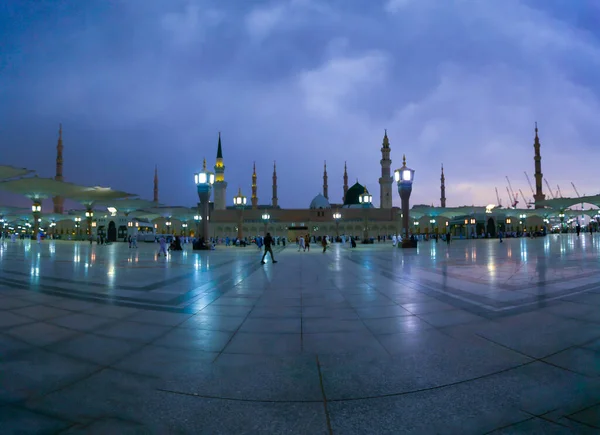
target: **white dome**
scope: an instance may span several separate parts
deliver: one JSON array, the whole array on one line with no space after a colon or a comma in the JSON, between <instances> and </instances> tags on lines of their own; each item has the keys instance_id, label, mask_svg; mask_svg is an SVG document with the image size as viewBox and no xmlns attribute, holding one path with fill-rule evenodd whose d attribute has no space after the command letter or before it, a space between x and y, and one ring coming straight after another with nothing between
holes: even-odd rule
<instances>
[{"instance_id":1,"label":"white dome","mask_svg":"<svg viewBox=\"0 0 600 435\"><path fill-rule=\"evenodd\" d=\"M331 206L328 200L321 194L319 194L311 201L309 209L329 209L332 207Z\"/></svg>"}]
</instances>

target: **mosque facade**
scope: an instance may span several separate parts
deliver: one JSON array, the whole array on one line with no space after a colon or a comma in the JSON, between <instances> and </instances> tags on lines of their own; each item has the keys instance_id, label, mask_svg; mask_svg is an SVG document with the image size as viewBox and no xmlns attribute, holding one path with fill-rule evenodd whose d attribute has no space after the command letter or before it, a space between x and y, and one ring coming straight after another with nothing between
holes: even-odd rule
<instances>
[{"instance_id":1,"label":"mosque facade","mask_svg":"<svg viewBox=\"0 0 600 435\"><path fill-rule=\"evenodd\" d=\"M258 196L259 177L254 164L251 179L251 195L244 207L237 207L232 204L233 192L227 193L226 169L221 136L219 132L214 170L215 175L210 208L210 235L215 238L236 237L241 231L242 237L252 237L269 231L276 236L289 236L308 233L315 236L353 236L361 239L382 237L401 233L401 211L391 203L396 190L391 171L391 147L387 132L384 132L381 148L379 187L379 207L361 204L360 196L368 191L358 181L349 187L347 166L344 162L343 185L343 196L338 203L329 196L329 177L326 161L323 168L323 188L305 208L284 209L279 206L276 161L273 165L271 199L260 204ZM485 207L467 206L446 208L446 179L442 165L440 180L440 206L414 205L410 212L411 222L410 231L414 234L441 234L449 232L455 236L496 235L498 231L519 232L525 229L531 232L538 231L558 215L545 198L542 188L541 147L536 124L534 144L535 180L535 210L502 208L492 205ZM170 207L159 204L159 186L158 167L154 169L153 201L131 200L145 206L126 208L124 200L114 200L115 211L108 213L107 204L95 208L93 220L90 225L92 236L103 235L111 239L120 239L131 233L131 229L144 227L163 234L194 235L198 226L198 207ZM53 216L46 218L55 220L51 231L80 237L87 237L79 210L63 211L65 197L54 196L53 201ZM63 139L61 125L58 136L55 180L63 182ZM567 209L559 204L560 210Z\"/></svg>"}]
</instances>

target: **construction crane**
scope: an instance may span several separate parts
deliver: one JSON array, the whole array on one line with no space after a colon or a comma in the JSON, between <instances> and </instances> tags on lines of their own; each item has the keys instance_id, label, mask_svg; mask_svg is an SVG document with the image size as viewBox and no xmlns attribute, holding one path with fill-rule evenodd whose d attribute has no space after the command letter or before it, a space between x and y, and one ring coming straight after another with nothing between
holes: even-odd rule
<instances>
[{"instance_id":1,"label":"construction crane","mask_svg":"<svg viewBox=\"0 0 600 435\"><path fill-rule=\"evenodd\" d=\"M495 187L495 191L497 199L498 205L500 207L502 207L502 203L498 192L497 187Z\"/></svg>"},{"instance_id":2,"label":"construction crane","mask_svg":"<svg viewBox=\"0 0 600 435\"><path fill-rule=\"evenodd\" d=\"M528 209L531 208L531 204L525 199L525 195L523 193L521 189L519 189L519 194L520 192L523 201L525 201L526 206Z\"/></svg>"},{"instance_id":3,"label":"construction crane","mask_svg":"<svg viewBox=\"0 0 600 435\"><path fill-rule=\"evenodd\" d=\"M579 199L580 197L581 199L581 196L578 191L576 187L572 181L571 184Z\"/></svg>"},{"instance_id":4,"label":"construction crane","mask_svg":"<svg viewBox=\"0 0 600 435\"><path fill-rule=\"evenodd\" d=\"M509 208L514 208L514 206L512 206L513 202L508 186L506 186L506 190L509 197Z\"/></svg>"},{"instance_id":5,"label":"construction crane","mask_svg":"<svg viewBox=\"0 0 600 435\"><path fill-rule=\"evenodd\" d=\"M524 173L525 175L530 188L533 196L535 197L535 192L533 188L532 184L528 175L526 171Z\"/></svg>"},{"instance_id":6,"label":"construction crane","mask_svg":"<svg viewBox=\"0 0 600 435\"><path fill-rule=\"evenodd\" d=\"M509 195L511 198L512 207L515 209L519 201L518 200L518 194L515 194L509 179L507 176L505 177L508 183L509 191Z\"/></svg>"},{"instance_id":7,"label":"construction crane","mask_svg":"<svg viewBox=\"0 0 600 435\"><path fill-rule=\"evenodd\" d=\"M552 199L555 199L556 197L553 192L547 180L547 179L544 178L544 181L550 194L551 197L552 195Z\"/></svg>"},{"instance_id":8,"label":"construction crane","mask_svg":"<svg viewBox=\"0 0 600 435\"><path fill-rule=\"evenodd\" d=\"M558 191L557 196L559 196L561 198L563 198L563 196L559 185L557 185L557 190L558 188L557 193Z\"/></svg>"}]
</instances>

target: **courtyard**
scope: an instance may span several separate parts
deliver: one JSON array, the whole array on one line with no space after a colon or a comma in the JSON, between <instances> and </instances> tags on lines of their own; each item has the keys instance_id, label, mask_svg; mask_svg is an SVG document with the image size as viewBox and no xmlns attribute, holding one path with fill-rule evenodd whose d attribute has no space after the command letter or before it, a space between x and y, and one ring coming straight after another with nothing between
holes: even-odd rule
<instances>
[{"instance_id":1,"label":"courtyard","mask_svg":"<svg viewBox=\"0 0 600 435\"><path fill-rule=\"evenodd\" d=\"M124 242L103 246L72 242L3 241L0 256L0 433L43 433L372 434L599 433L600 424L600 236L562 234L533 239L455 241L451 245L423 241L417 250L393 249L390 242L372 245L334 245L324 255L317 245L309 252L299 252L294 244L274 249L278 263L261 265L258 248L220 247L214 252L193 252L189 247L166 258L156 258L157 245L150 243L131 250Z\"/></svg>"}]
</instances>

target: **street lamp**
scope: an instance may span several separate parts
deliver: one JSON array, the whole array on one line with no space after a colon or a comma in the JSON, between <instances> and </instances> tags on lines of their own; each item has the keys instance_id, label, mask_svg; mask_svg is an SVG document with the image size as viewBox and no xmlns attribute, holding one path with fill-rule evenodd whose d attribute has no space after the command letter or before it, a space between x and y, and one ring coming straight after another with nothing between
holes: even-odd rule
<instances>
[{"instance_id":1,"label":"street lamp","mask_svg":"<svg viewBox=\"0 0 600 435\"><path fill-rule=\"evenodd\" d=\"M565 214L563 213L561 213L557 216L559 216L561 223L561 233L563 232L564 228L564 222Z\"/></svg>"},{"instance_id":2,"label":"street lamp","mask_svg":"<svg viewBox=\"0 0 600 435\"><path fill-rule=\"evenodd\" d=\"M435 222L437 221L434 219L430 219L431 229L431 233L433 234L431 234L433 237Z\"/></svg>"},{"instance_id":3,"label":"street lamp","mask_svg":"<svg viewBox=\"0 0 600 435\"><path fill-rule=\"evenodd\" d=\"M170 229L170 228L172 224L172 222L168 220L165 223L165 224L167 227L167 234L171 234Z\"/></svg>"},{"instance_id":4,"label":"street lamp","mask_svg":"<svg viewBox=\"0 0 600 435\"><path fill-rule=\"evenodd\" d=\"M185 221L183 224L182 222L182 234L185 238L186 234L186 233L188 225Z\"/></svg>"},{"instance_id":5,"label":"street lamp","mask_svg":"<svg viewBox=\"0 0 600 435\"><path fill-rule=\"evenodd\" d=\"M264 223L265 227L264 232L266 236L268 225L269 219L271 218L270 214L266 213L263 213L262 215L262 219Z\"/></svg>"},{"instance_id":6,"label":"street lamp","mask_svg":"<svg viewBox=\"0 0 600 435\"><path fill-rule=\"evenodd\" d=\"M91 235L92 233L92 229L91 231L92 225L92 221L94 214L92 210L90 209L86 211L85 215L87 223L87 231L88 235Z\"/></svg>"},{"instance_id":7,"label":"street lamp","mask_svg":"<svg viewBox=\"0 0 600 435\"><path fill-rule=\"evenodd\" d=\"M409 201L412 190L412 186L414 179L414 171L406 166L406 159L404 154L403 159L403 166L399 169L395 170L394 175L395 180L397 183L398 191L401 198L402 211L403 229L402 248L416 247L416 241L409 241Z\"/></svg>"},{"instance_id":8,"label":"street lamp","mask_svg":"<svg viewBox=\"0 0 600 435\"><path fill-rule=\"evenodd\" d=\"M519 218L523 221L519 223L522 223L524 226L524 232L528 231L527 230L526 225L526 221L527 215L525 214L521 214L520 213Z\"/></svg>"},{"instance_id":9,"label":"street lamp","mask_svg":"<svg viewBox=\"0 0 600 435\"><path fill-rule=\"evenodd\" d=\"M76 231L77 236L79 236L79 231L81 219L81 217L75 217L74 219L75 223Z\"/></svg>"},{"instance_id":10,"label":"street lamp","mask_svg":"<svg viewBox=\"0 0 600 435\"><path fill-rule=\"evenodd\" d=\"M364 236L363 234L364 239L364 243L369 243L368 224L368 211L371 205L372 199L372 194L371 196L365 186L364 192L359 196L359 201L365 211L365 215Z\"/></svg>"},{"instance_id":11,"label":"street lamp","mask_svg":"<svg viewBox=\"0 0 600 435\"><path fill-rule=\"evenodd\" d=\"M242 193L239 187L238 195L233 198L234 204L239 210L238 217L238 227L237 238L241 241L243 234L243 210L245 207L247 202L247 198Z\"/></svg>"},{"instance_id":12,"label":"street lamp","mask_svg":"<svg viewBox=\"0 0 600 435\"><path fill-rule=\"evenodd\" d=\"M339 222L342 216L341 213L337 212L334 212L333 215L336 225L336 243L339 236Z\"/></svg>"},{"instance_id":13,"label":"street lamp","mask_svg":"<svg viewBox=\"0 0 600 435\"><path fill-rule=\"evenodd\" d=\"M41 210L41 203L35 200L31 208L34 220L34 233L37 237L37 235L39 231L39 226Z\"/></svg>"},{"instance_id":14,"label":"street lamp","mask_svg":"<svg viewBox=\"0 0 600 435\"><path fill-rule=\"evenodd\" d=\"M209 237L209 203L211 192L215 179L215 175L206 169L206 161L204 158L203 163L203 168L201 172L196 173L194 178L200 202L200 214L202 218L202 236L205 241L207 241Z\"/></svg>"}]
</instances>

